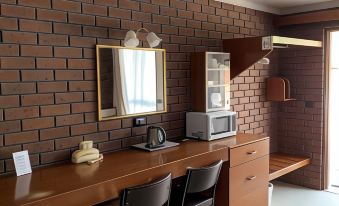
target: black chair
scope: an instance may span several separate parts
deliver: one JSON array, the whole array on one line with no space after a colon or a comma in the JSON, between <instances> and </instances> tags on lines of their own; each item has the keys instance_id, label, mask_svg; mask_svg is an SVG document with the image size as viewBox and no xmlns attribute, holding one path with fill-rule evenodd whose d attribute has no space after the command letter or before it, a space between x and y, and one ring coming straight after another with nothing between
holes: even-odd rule
<instances>
[{"instance_id":1,"label":"black chair","mask_svg":"<svg viewBox=\"0 0 339 206\"><path fill-rule=\"evenodd\" d=\"M167 176L157 181L152 183L134 187L124 189L120 203L121 206L158 206L169 205L170 194L171 188L171 174L168 174Z\"/></svg>"},{"instance_id":2,"label":"black chair","mask_svg":"<svg viewBox=\"0 0 339 206\"><path fill-rule=\"evenodd\" d=\"M222 160L221 160L209 166L197 169L189 168L187 172L187 178L181 205L184 206L214 206L215 192L217 183L222 165Z\"/></svg>"}]
</instances>

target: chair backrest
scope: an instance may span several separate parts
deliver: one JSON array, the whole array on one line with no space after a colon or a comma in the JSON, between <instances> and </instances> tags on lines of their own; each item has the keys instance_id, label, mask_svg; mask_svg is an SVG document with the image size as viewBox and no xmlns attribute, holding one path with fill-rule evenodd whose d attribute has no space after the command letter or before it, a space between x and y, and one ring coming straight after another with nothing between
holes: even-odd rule
<instances>
[{"instance_id":1,"label":"chair backrest","mask_svg":"<svg viewBox=\"0 0 339 206\"><path fill-rule=\"evenodd\" d=\"M219 161L209 166L201 168L195 169L188 169L187 180L185 189L185 193L189 194L190 193L197 193L202 192L211 188L215 186L218 180L222 164L222 160Z\"/></svg>"},{"instance_id":2,"label":"chair backrest","mask_svg":"<svg viewBox=\"0 0 339 206\"><path fill-rule=\"evenodd\" d=\"M157 181L152 183L134 187L128 188L125 189L122 196L121 206L138 206L142 205L153 206L160 206L165 205L163 204L169 205L169 201L171 188L171 174L168 174L167 176Z\"/></svg>"}]
</instances>

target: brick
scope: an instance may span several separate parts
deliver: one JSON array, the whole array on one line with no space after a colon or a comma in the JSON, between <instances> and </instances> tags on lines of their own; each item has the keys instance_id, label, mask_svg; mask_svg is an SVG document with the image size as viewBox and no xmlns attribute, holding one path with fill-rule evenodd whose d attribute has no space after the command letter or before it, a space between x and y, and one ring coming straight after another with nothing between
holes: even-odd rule
<instances>
[{"instance_id":1,"label":"brick","mask_svg":"<svg viewBox=\"0 0 339 206\"><path fill-rule=\"evenodd\" d=\"M161 15L170 16L176 17L177 15L177 10L175 8L163 7L161 5L160 9L160 13Z\"/></svg>"},{"instance_id":2,"label":"brick","mask_svg":"<svg viewBox=\"0 0 339 206\"><path fill-rule=\"evenodd\" d=\"M3 83L1 86L2 94L8 95L11 94L25 94L34 93L36 92L36 88L35 83Z\"/></svg>"},{"instance_id":3,"label":"brick","mask_svg":"<svg viewBox=\"0 0 339 206\"><path fill-rule=\"evenodd\" d=\"M50 45L63 46L67 46L68 44L68 37L67 35L49 34L39 34L39 44L42 45Z\"/></svg>"},{"instance_id":4,"label":"brick","mask_svg":"<svg viewBox=\"0 0 339 206\"><path fill-rule=\"evenodd\" d=\"M132 13L132 19L134 20L146 22L151 22L151 14L149 13L147 13L134 11Z\"/></svg>"},{"instance_id":5,"label":"brick","mask_svg":"<svg viewBox=\"0 0 339 206\"><path fill-rule=\"evenodd\" d=\"M93 133L97 131L97 124L95 123L88 123L84 124L71 126L71 135L77 135Z\"/></svg>"},{"instance_id":6,"label":"brick","mask_svg":"<svg viewBox=\"0 0 339 206\"><path fill-rule=\"evenodd\" d=\"M46 128L49 128L54 126L54 118L52 117L45 117L47 118L42 118L28 119L22 120L22 127L23 131L30 130Z\"/></svg>"},{"instance_id":7,"label":"brick","mask_svg":"<svg viewBox=\"0 0 339 206\"><path fill-rule=\"evenodd\" d=\"M20 76L19 71L15 70L0 70L0 82L15 82L20 81Z\"/></svg>"},{"instance_id":8,"label":"brick","mask_svg":"<svg viewBox=\"0 0 339 206\"><path fill-rule=\"evenodd\" d=\"M37 107L21 107L19 108L5 109L5 119L8 120L25 119L30 118L39 117L39 108Z\"/></svg>"},{"instance_id":9,"label":"brick","mask_svg":"<svg viewBox=\"0 0 339 206\"><path fill-rule=\"evenodd\" d=\"M108 12L107 7L103 6L96 5L90 4L82 4L82 12L86 14L88 14L100 16L107 16Z\"/></svg>"},{"instance_id":10,"label":"brick","mask_svg":"<svg viewBox=\"0 0 339 206\"><path fill-rule=\"evenodd\" d=\"M62 11L53 10L41 9L37 9L37 19L40 20L50 21L61 22L67 22L67 13Z\"/></svg>"},{"instance_id":11,"label":"brick","mask_svg":"<svg viewBox=\"0 0 339 206\"><path fill-rule=\"evenodd\" d=\"M68 103L81 102L83 101L83 93L81 92L69 92L67 93L59 93L55 94L55 100L56 104L64 103Z\"/></svg>"},{"instance_id":12,"label":"brick","mask_svg":"<svg viewBox=\"0 0 339 206\"><path fill-rule=\"evenodd\" d=\"M79 37L71 36L70 39L70 46L79 47L89 47L93 48L96 43L96 39L91 37Z\"/></svg>"},{"instance_id":13,"label":"brick","mask_svg":"<svg viewBox=\"0 0 339 206\"><path fill-rule=\"evenodd\" d=\"M41 93L58 92L66 92L67 90L67 82L61 81L63 82L38 82L38 92Z\"/></svg>"},{"instance_id":14,"label":"brick","mask_svg":"<svg viewBox=\"0 0 339 206\"><path fill-rule=\"evenodd\" d=\"M111 7L109 9L109 16L111 17L118 18L127 19L131 19L132 17L132 11L119 8L115 8Z\"/></svg>"},{"instance_id":15,"label":"brick","mask_svg":"<svg viewBox=\"0 0 339 206\"><path fill-rule=\"evenodd\" d=\"M81 3L79 2L70 1L62 0L52 0L53 9L66 11L73 12L81 12Z\"/></svg>"},{"instance_id":16,"label":"brick","mask_svg":"<svg viewBox=\"0 0 339 206\"><path fill-rule=\"evenodd\" d=\"M70 82L69 83L69 91L95 91L96 89L96 82L92 81L72 81Z\"/></svg>"},{"instance_id":17,"label":"brick","mask_svg":"<svg viewBox=\"0 0 339 206\"><path fill-rule=\"evenodd\" d=\"M40 105L53 104L54 102L54 98L53 94L34 94L32 95L22 95L21 98L21 102L22 106L29 106Z\"/></svg>"},{"instance_id":18,"label":"brick","mask_svg":"<svg viewBox=\"0 0 339 206\"><path fill-rule=\"evenodd\" d=\"M94 4L100 5L104 5L108 6L117 7L117 4L118 0L109 0L111 1L103 0L94 0Z\"/></svg>"},{"instance_id":19,"label":"brick","mask_svg":"<svg viewBox=\"0 0 339 206\"><path fill-rule=\"evenodd\" d=\"M99 26L113 28L120 28L120 20L118 19L103 17L98 16L97 18L96 16L96 26Z\"/></svg>"},{"instance_id":20,"label":"brick","mask_svg":"<svg viewBox=\"0 0 339 206\"><path fill-rule=\"evenodd\" d=\"M10 31L12 32L7 31L3 31L2 34L4 44L5 43L14 43L21 44L19 43L28 44L36 44L37 42L37 34L33 33L23 32L18 32Z\"/></svg>"},{"instance_id":21,"label":"brick","mask_svg":"<svg viewBox=\"0 0 339 206\"><path fill-rule=\"evenodd\" d=\"M58 23L53 23L54 33L62 34L77 35L81 35L82 32L81 25L72 24Z\"/></svg>"},{"instance_id":22,"label":"brick","mask_svg":"<svg viewBox=\"0 0 339 206\"><path fill-rule=\"evenodd\" d=\"M159 14L160 8L158 5L143 3L141 3L141 11L147 13L152 13Z\"/></svg>"},{"instance_id":23,"label":"brick","mask_svg":"<svg viewBox=\"0 0 339 206\"><path fill-rule=\"evenodd\" d=\"M59 71L55 71L55 79L58 80L82 80L83 78L83 71L81 70L57 70Z\"/></svg>"},{"instance_id":24,"label":"brick","mask_svg":"<svg viewBox=\"0 0 339 206\"><path fill-rule=\"evenodd\" d=\"M88 59L69 59L68 62L68 69L80 69L84 70L89 69L94 69L96 68L94 63L96 63L92 60Z\"/></svg>"},{"instance_id":25,"label":"brick","mask_svg":"<svg viewBox=\"0 0 339 206\"><path fill-rule=\"evenodd\" d=\"M178 17L180 17L188 19L193 19L193 12L190 11L178 10Z\"/></svg>"},{"instance_id":26,"label":"brick","mask_svg":"<svg viewBox=\"0 0 339 206\"><path fill-rule=\"evenodd\" d=\"M0 104L1 108L5 108L18 107L20 102L19 97L20 96L0 96Z\"/></svg>"},{"instance_id":27,"label":"brick","mask_svg":"<svg viewBox=\"0 0 339 206\"><path fill-rule=\"evenodd\" d=\"M99 132L101 133L96 133L92 134L84 135L84 140L87 141L93 141L95 143L107 141L109 140L109 133L107 132Z\"/></svg>"},{"instance_id":28,"label":"brick","mask_svg":"<svg viewBox=\"0 0 339 206\"><path fill-rule=\"evenodd\" d=\"M108 36L108 29L106 28L102 28L94 27L84 26L83 29L83 35L85 36L96 37L107 38Z\"/></svg>"},{"instance_id":29,"label":"brick","mask_svg":"<svg viewBox=\"0 0 339 206\"><path fill-rule=\"evenodd\" d=\"M43 140L56 139L54 138L68 137L70 134L70 130L68 126L64 126L66 127L57 127L48 129L44 129L40 131L40 139Z\"/></svg>"},{"instance_id":30,"label":"brick","mask_svg":"<svg viewBox=\"0 0 339 206\"><path fill-rule=\"evenodd\" d=\"M110 140L114 140L123 138L130 137L131 135L131 129L129 128L125 129L114 130L110 132Z\"/></svg>"},{"instance_id":31,"label":"brick","mask_svg":"<svg viewBox=\"0 0 339 206\"><path fill-rule=\"evenodd\" d=\"M12 158L12 153L18 152L21 151L21 146L19 145L14 145L12 146L2 147L0 151L0 159L5 159Z\"/></svg>"},{"instance_id":32,"label":"brick","mask_svg":"<svg viewBox=\"0 0 339 206\"><path fill-rule=\"evenodd\" d=\"M50 22L40 21L32 20L20 19L19 22L19 27L20 31L40 32L47 33L51 33L52 31L52 23Z\"/></svg>"},{"instance_id":33,"label":"brick","mask_svg":"<svg viewBox=\"0 0 339 206\"><path fill-rule=\"evenodd\" d=\"M79 143L83 141L83 136L77 136L73 137L63 138L55 140L55 146L56 150L65 149L74 147L78 147Z\"/></svg>"},{"instance_id":34,"label":"brick","mask_svg":"<svg viewBox=\"0 0 339 206\"><path fill-rule=\"evenodd\" d=\"M7 146L17 144L21 144L26 143L35 142L39 140L39 136L38 131L30 131L28 132L15 133L7 134L5 136L5 145Z\"/></svg>"},{"instance_id":35,"label":"brick","mask_svg":"<svg viewBox=\"0 0 339 206\"><path fill-rule=\"evenodd\" d=\"M53 71L51 70L25 70L21 72L22 76L22 81L50 81L54 79Z\"/></svg>"},{"instance_id":36,"label":"brick","mask_svg":"<svg viewBox=\"0 0 339 206\"><path fill-rule=\"evenodd\" d=\"M108 121L106 121L100 122L98 125L99 127L99 131L105 131L117 129L121 128L121 120L112 120Z\"/></svg>"},{"instance_id":37,"label":"brick","mask_svg":"<svg viewBox=\"0 0 339 206\"><path fill-rule=\"evenodd\" d=\"M92 112L97 110L97 106L95 102L85 102L81 103L73 103L72 106L72 113L79 113L88 112Z\"/></svg>"},{"instance_id":38,"label":"brick","mask_svg":"<svg viewBox=\"0 0 339 206\"><path fill-rule=\"evenodd\" d=\"M188 2L187 3L187 10L195 12L201 12L202 10L202 6L199 4Z\"/></svg>"},{"instance_id":39,"label":"brick","mask_svg":"<svg viewBox=\"0 0 339 206\"><path fill-rule=\"evenodd\" d=\"M136 1L128 0L119 0L119 7L124 9L135 10L139 10L140 8L140 3Z\"/></svg>"},{"instance_id":40,"label":"brick","mask_svg":"<svg viewBox=\"0 0 339 206\"><path fill-rule=\"evenodd\" d=\"M21 127L20 120L17 120L13 121L8 121L0 122L0 133L3 134L8 133L19 132L21 131Z\"/></svg>"},{"instance_id":41,"label":"brick","mask_svg":"<svg viewBox=\"0 0 339 206\"><path fill-rule=\"evenodd\" d=\"M0 27L1 29L12 30L17 30L18 28L18 22L16 18L12 18L0 17Z\"/></svg>"},{"instance_id":42,"label":"brick","mask_svg":"<svg viewBox=\"0 0 339 206\"><path fill-rule=\"evenodd\" d=\"M51 4L50 0L33 0L35 1L29 0L20 0L17 2L21 5L33 7L44 8L51 8Z\"/></svg>"},{"instance_id":43,"label":"brick","mask_svg":"<svg viewBox=\"0 0 339 206\"><path fill-rule=\"evenodd\" d=\"M66 61L65 59L49 58L37 58L36 60L37 68L40 69L66 69Z\"/></svg>"},{"instance_id":44,"label":"brick","mask_svg":"<svg viewBox=\"0 0 339 206\"><path fill-rule=\"evenodd\" d=\"M71 125L80 124L84 123L84 119L83 114L76 114L72 115L58 116L56 118L56 126L60 126Z\"/></svg>"},{"instance_id":45,"label":"brick","mask_svg":"<svg viewBox=\"0 0 339 206\"><path fill-rule=\"evenodd\" d=\"M45 116L50 116L63 115L70 114L70 105L68 104L60 104L58 105L41 106L40 108L40 112L42 117Z\"/></svg>"},{"instance_id":46,"label":"brick","mask_svg":"<svg viewBox=\"0 0 339 206\"><path fill-rule=\"evenodd\" d=\"M169 24L169 17L165 16L157 15L152 15L152 21L153 23L164 24Z\"/></svg>"},{"instance_id":47,"label":"brick","mask_svg":"<svg viewBox=\"0 0 339 206\"><path fill-rule=\"evenodd\" d=\"M48 141L44 141L32 143L26 144L23 145L23 150L28 150L29 154L32 154L46 152L53 151L54 149L54 140L50 140Z\"/></svg>"},{"instance_id":48,"label":"brick","mask_svg":"<svg viewBox=\"0 0 339 206\"><path fill-rule=\"evenodd\" d=\"M3 16L18 17L30 19L35 19L35 10L34 8L26 7L21 6L13 5L2 4L1 7L1 15Z\"/></svg>"},{"instance_id":49,"label":"brick","mask_svg":"<svg viewBox=\"0 0 339 206\"><path fill-rule=\"evenodd\" d=\"M95 18L94 16L81 14L69 13L68 18L69 23L81 24L82 25L95 25Z\"/></svg>"},{"instance_id":50,"label":"brick","mask_svg":"<svg viewBox=\"0 0 339 206\"><path fill-rule=\"evenodd\" d=\"M68 150L60 150L58 151L49 152L43 153L41 155L41 164L46 164L61 161L65 161L70 159L70 151Z\"/></svg>"},{"instance_id":51,"label":"brick","mask_svg":"<svg viewBox=\"0 0 339 206\"><path fill-rule=\"evenodd\" d=\"M40 57L52 57L53 53L52 51L52 47L50 46L41 46L25 45L21 45L21 55L23 56Z\"/></svg>"},{"instance_id":52,"label":"brick","mask_svg":"<svg viewBox=\"0 0 339 206\"><path fill-rule=\"evenodd\" d=\"M173 0L171 1L170 2L170 7L174 7L174 8L186 10L187 7L186 6L187 3L183 1L179 0Z\"/></svg>"},{"instance_id":53,"label":"brick","mask_svg":"<svg viewBox=\"0 0 339 206\"><path fill-rule=\"evenodd\" d=\"M98 149L103 152L108 151L116 150L121 148L122 144L121 146L121 141L119 140L115 140L117 141L111 141L100 143L98 145Z\"/></svg>"},{"instance_id":54,"label":"brick","mask_svg":"<svg viewBox=\"0 0 339 206\"><path fill-rule=\"evenodd\" d=\"M82 56L82 50L80 48L64 47L54 47L54 56L57 57L75 58L81 58Z\"/></svg>"}]
</instances>

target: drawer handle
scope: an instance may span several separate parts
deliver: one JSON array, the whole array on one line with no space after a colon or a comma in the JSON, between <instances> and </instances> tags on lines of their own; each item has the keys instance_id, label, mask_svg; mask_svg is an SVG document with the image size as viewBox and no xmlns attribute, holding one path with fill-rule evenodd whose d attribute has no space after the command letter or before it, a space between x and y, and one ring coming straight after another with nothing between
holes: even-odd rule
<instances>
[{"instance_id":1,"label":"drawer handle","mask_svg":"<svg viewBox=\"0 0 339 206\"><path fill-rule=\"evenodd\" d=\"M246 178L248 179L246 180L252 180L256 179L256 176L251 176Z\"/></svg>"},{"instance_id":2,"label":"drawer handle","mask_svg":"<svg viewBox=\"0 0 339 206\"><path fill-rule=\"evenodd\" d=\"M257 153L256 149L255 151L253 151L247 152L248 155L252 155Z\"/></svg>"}]
</instances>

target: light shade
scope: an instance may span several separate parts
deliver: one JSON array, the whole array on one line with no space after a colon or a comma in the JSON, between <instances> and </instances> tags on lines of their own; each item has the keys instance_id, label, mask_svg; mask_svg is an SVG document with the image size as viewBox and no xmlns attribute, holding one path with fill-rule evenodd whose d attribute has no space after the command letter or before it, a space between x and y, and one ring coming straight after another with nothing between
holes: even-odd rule
<instances>
[{"instance_id":1,"label":"light shade","mask_svg":"<svg viewBox=\"0 0 339 206\"><path fill-rule=\"evenodd\" d=\"M149 32L147 36L146 35L146 39L148 43L151 48L158 46L162 40L163 39L161 39L153 32Z\"/></svg>"},{"instance_id":2,"label":"light shade","mask_svg":"<svg viewBox=\"0 0 339 206\"><path fill-rule=\"evenodd\" d=\"M262 59L257 62L257 63L266 65L270 64L270 59L266 58L262 58Z\"/></svg>"},{"instance_id":3,"label":"light shade","mask_svg":"<svg viewBox=\"0 0 339 206\"><path fill-rule=\"evenodd\" d=\"M125 47L137 47L139 44L139 39L138 39L136 34L133 30L129 30L126 34L124 42Z\"/></svg>"}]
</instances>

